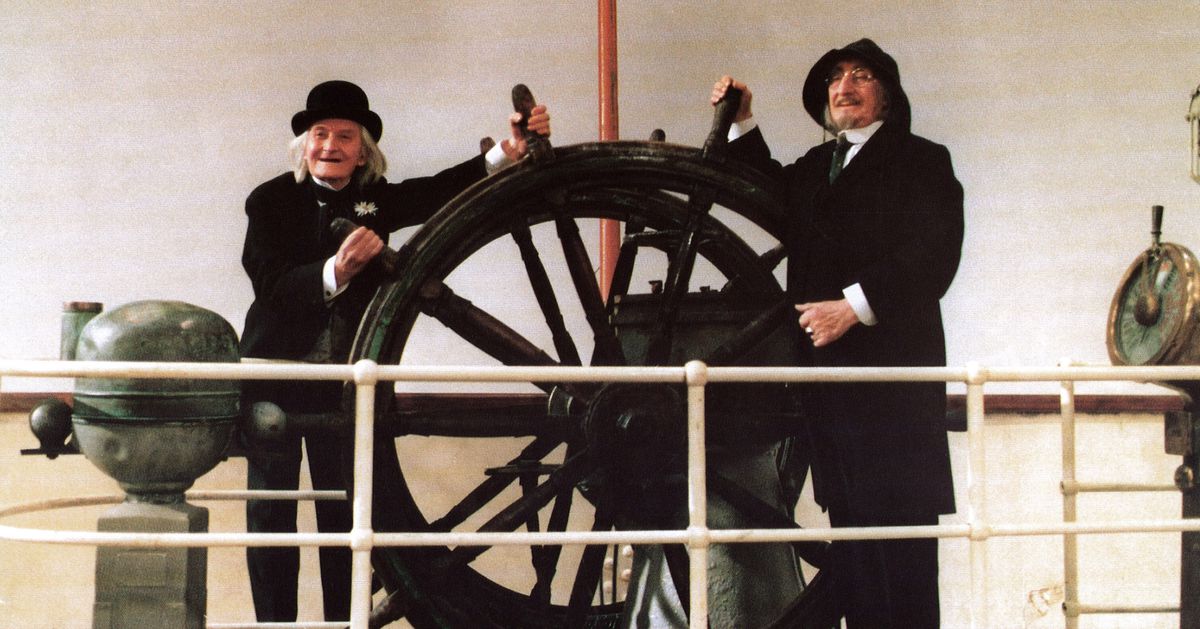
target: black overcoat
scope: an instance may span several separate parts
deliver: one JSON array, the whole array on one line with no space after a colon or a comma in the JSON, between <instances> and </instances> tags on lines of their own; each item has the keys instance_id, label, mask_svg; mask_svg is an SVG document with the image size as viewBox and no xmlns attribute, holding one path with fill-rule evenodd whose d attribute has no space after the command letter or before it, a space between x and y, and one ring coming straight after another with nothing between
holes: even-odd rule
<instances>
[{"instance_id":1,"label":"black overcoat","mask_svg":"<svg viewBox=\"0 0 1200 629\"><path fill-rule=\"evenodd\" d=\"M340 244L329 232L329 223L339 215L372 229L387 243L390 232L423 222L461 191L487 175L482 155L431 176L407 179L395 184L382 180L362 187L352 182L348 199L321 208L318 204L318 190L309 177L297 183L292 173L285 173L258 186L248 197L245 206L248 223L241 262L253 286L254 300L248 310L240 346L242 357L300 360L308 354L329 322L334 304L326 304L321 276L325 262L335 254ZM297 412L325 411L338 400L340 389L339 383L247 383L248 399L269 399ZM356 321L375 287L356 278L350 289L335 298L335 302L354 303L344 315Z\"/></svg>"},{"instance_id":2,"label":"black overcoat","mask_svg":"<svg viewBox=\"0 0 1200 629\"><path fill-rule=\"evenodd\" d=\"M774 161L758 127L731 144L731 154L773 175L793 214L788 242L788 291L795 303L842 299L846 287L858 282L878 319L876 326L854 325L842 338L822 348L813 348L805 337L801 363L819 366L943 366L946 362L943 323L939 304L959 265L963 228L963 189L954 174L947 148L911 134L904 126L884 123L831 185L827 179L835 142L821 144L787 167ZM955 511L945 420L946 384L936 383L856 383L811 385L802 396L808 437L813 441L815 498L821 505L866 517L882 514L941 514Z\"/></svg>"}]
</instances>

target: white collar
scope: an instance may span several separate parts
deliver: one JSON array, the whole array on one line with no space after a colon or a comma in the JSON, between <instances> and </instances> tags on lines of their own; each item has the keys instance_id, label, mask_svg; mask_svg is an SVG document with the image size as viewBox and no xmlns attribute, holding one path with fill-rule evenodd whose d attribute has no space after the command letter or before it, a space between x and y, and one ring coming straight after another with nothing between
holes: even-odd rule
<instances>
[{"instance_id":1,"label":"white collar","mask_svg":"<svg viewBox=\"0 0 1200 629\"><path fill-rule=\"evenodd\" d=\"M345 184L342 188L335 188L329 183L310 174L310 176L315 183L320 186L335 192L346 188ZM347 181L347 186L349 183Z\"/></svg>"},{"instance_id":2,"label":"white collar","mask_svg":"<svg viewBox=\"0 0 1200 629\"><path fill-rule=\"evenodd\" d=\"M864 127L855 129L849 129L841 132L839 135L844 135L849 142L855 145L859 145L868 141L878 130L883 124L884 120L878 120Z\"/></svg>"}]
</instances>

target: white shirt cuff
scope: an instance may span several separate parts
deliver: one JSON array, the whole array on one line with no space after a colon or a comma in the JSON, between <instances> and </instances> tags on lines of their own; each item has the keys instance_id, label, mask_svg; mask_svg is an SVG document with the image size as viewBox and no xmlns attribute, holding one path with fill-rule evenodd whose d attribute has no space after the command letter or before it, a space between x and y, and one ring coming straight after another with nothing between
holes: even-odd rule
<instances>
[{"instance_id":1,"label":"white shirt cuff","mask_svg":"<svg viewBox=\"0 0 1200 629\"><path fill-rule=\"evenodd\" d=\"M346 286L338 287L336 282L335 265L335 257L331 257L326 262L323 268L322 277L324 298L327 303L339 295L345 290Z\"/></svg>"},{"instance_id":2,"label":"white shirt cuff","mask_svg":"<svg viewBox=\"0 0 1200 629\"><path fill-rule=\"evenodd\" d=\"M485 155L486 172L490 175L516 162L508 157L501 146L502 142L497 142Z\"/></svg>"},{"instance_id":3,"label":"white shirt cuff","mask_svg":"<svg viewBox=\"0 0 1200 629\"><path fill-rule=\"evenodd\" d=\"M738 122L733 122L730 127L727 138L731 142L748 133L757 127L757 123L752 116L745 120Z\"/></svg>"},{"instance_id":4,"label":"white shirt cuff","mask_svg":"<svg viewBox=\"0 0 1200 629\"><path fill-rule=\"evenodd\" d=\"M872 326L877 323L877 319L869 304L860 284L856 283L843 289L843 295L847 300L861 323L868 326Z\"/></svg>"}]
</instances>

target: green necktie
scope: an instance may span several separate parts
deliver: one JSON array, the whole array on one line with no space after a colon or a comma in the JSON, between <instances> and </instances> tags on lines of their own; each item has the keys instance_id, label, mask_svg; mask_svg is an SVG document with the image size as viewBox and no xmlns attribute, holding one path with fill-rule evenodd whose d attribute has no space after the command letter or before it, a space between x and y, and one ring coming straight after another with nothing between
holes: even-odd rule
<instances>
[{"instance_id":1,"label":"green necktie","mask_svg":"<svg viewBox=\"0 0 1200 629\"><path fill-rule=\"evenodd\" d=\"M838 138L829 173L829 182L833 183L843 169L844 164L847 153L852 144L843 133Z\"/></svg>"}]
</instances>

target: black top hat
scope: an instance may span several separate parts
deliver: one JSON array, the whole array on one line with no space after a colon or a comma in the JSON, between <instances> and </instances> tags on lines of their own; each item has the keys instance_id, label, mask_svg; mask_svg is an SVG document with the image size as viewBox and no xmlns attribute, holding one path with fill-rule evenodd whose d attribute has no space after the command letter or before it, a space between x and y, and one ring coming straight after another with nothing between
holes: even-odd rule
<instances>
[{"instance_id":1,"label":"black top hat","mask_svg":"<svg viewBox=\"0 0 1200 629\"><path fill-rule=\"evenodd\" d=\"M352 120L363 126L376 142L380 139L382 132L382 123L380 117L369 109L368 99L364 91L356 85L347 81L333 80L318 84L309 92L306 103L306 109L295 114L291 123L293 132L298 136L308 130L313 123L324 119L335 118Z\"/></svg>"},{"instance_id":2,"label":"black top hat","mask_svg":"<svg viewBox=\"0 0 1200 629\"><path fill-rule=\"evenodd\" d=\"M810 71L803 86L802 99L806 110L817 123L824 126L824 115L828 100L828 92L826 82L830 72L837 63L850 58L858 59L864 62L873 70L888 92L890 99L888 121L899 125L906 129L910 127L911 109L908 99L901 86L898 65L895 60L870 39L864 38L849 44L843 48L830 50L816 62Z\"/></svg>"}]
</instances>

